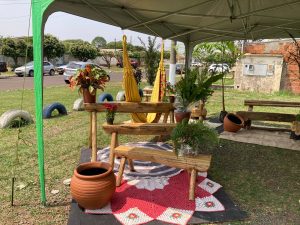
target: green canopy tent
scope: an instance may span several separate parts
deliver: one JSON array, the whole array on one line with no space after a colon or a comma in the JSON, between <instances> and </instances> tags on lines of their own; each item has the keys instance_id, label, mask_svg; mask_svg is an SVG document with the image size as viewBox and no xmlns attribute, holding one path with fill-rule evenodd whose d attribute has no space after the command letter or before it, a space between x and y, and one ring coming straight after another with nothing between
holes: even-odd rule
<instances>
[{"instance_id":1,"label":"green canopy tent","mask_svg":"<svg viewBox=\"0 0 300 225\"><path fill-rule=\"evenodd\" d=\"M34 67L35 73L34 82L35 88L36 122L38 156L40 175L41 201L46 204L44 169L44 152L42 111L43 107L43 81L42 72L43 52L42 48L44 28L47 19L52 13L60 11L116 26L122 29L129 29L134 31L169 39L180 41L185 44L186 54L186 67L190 66L193 47L198 43L210 41L251 39L282 38L289 37L288 31L295 37L300 37L300 13L300 0L188 0L145 0L141 1L131 0L32 0L32 12L34 55Z\"/></svg>"}]
</instances>

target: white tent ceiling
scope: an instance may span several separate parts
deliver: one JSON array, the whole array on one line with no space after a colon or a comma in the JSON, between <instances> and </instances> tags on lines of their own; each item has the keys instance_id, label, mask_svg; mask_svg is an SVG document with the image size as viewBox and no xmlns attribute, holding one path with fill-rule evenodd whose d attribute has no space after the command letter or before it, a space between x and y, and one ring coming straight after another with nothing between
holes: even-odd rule
<instances>
[{"instance_id":1,"label":"white tent ceiling","mask_svg":"<svg viewBox=\"0 0 300 225\"><path fill-rule=\"evenodd\" d=\"M117 26L122 28L157 36L167 39L172 39L184 42L194 44L205 41L234 40L248 39L279 38L289 37L287 31L296 37L300 37L300 1L290 0L56 0L49 8L48 13L57 11L61 11L76 15L97 21Z\"/></svg>"}]
</instances>

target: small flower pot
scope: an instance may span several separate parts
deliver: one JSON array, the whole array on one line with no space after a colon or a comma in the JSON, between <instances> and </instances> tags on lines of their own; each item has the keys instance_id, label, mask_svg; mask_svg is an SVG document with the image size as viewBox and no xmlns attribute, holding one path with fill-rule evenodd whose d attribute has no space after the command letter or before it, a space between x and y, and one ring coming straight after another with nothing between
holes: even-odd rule
<instances>
[{"instance_id":1,"label":"small flower pot","mask_svg":"<svg viewBox=\"0 0 300 225\"><path fill-rule=\"evenodd\" d=\"M114 118L106 118L106 120L107 124L108 124L112 125L114 121Z\"/></svg>"},{"instance_id":2,"label":"small flower pot","mask_svg":"<svg viewBox=\"0 0 300 225\"><path fill-rule=\"evenodd\" d=\"M75 170L72 178L70 187L72 196L81 207L87 209L96 209L101 208L108 204L112 197L115 191L116 187L116 180L111 165L107 163L101 162L87 162L79 165Z\"/></svg>"},{"instance_id":3,"label":"small flower pot","mask_svg":"<svg viewBox=\"0 0 300 225\"><path fill-rule=\"evenodd\" d=\"M170 95L169 97L169 101L170 103L174 103L175 101L175 96L174 95Z\"/></svg>"},{"instance_id":4,"label":"small flower pot","mask_svg":"<svg viewBox=\"0 0 300 225\"><path fill-rule=\"evenodd\" d=\"M237 115L232 113L228 113L225 117L223 127L224 125L224 131L232 132L236 132L240 130L244 125L244 121L243 118Z\"/></svg>"},{"instance_id":5,"label":"small flower pot","mask_svg":"<svg viewBox=\"0 0 300 225\"><path fill-rule=\"evenodd\" d=\"M97 94L93 95L89 92L88 88L84 88L82 89L83 93L83 99L84 103L96 103L96 95Z\"/></svg>"}]
</instances>

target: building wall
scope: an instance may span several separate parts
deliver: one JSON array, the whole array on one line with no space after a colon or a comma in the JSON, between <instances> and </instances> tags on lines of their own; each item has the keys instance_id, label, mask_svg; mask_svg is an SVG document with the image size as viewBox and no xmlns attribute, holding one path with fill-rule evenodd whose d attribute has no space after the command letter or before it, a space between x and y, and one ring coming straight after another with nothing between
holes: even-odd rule
<instances>
[{"instance_id":1,"label":"building wall","mask_svg":"<svg viewBox=\"0 0 300 225\"><path fill-rule=\"evenodd\" d=\"M282 55L284 63L283 66L283 72L281 80L281 90L286 90L299 94L300 92L300 82L299 69L297 64L289 62L288 58L289 54L289 50L290 51L296 50L293 47L293 42L284 41L282 40L278 40L280 41L275 41L256 43L249 43L245 45L244 49L244 53L259 54L278 54Z\"/></svg>"},{"instance_id":2,"label":"building wall","mask_svg":"<svg viewBox=\"0 0 300 225\"><path fill-rule=\"evenodd\" d=\"M260 92L271 93L280 90L282 80L283 62L283 57L280 55L273 55L251 54L247 54L236 64L235 81L235 89L251 91Z\"/></svg>"}]
</instances>

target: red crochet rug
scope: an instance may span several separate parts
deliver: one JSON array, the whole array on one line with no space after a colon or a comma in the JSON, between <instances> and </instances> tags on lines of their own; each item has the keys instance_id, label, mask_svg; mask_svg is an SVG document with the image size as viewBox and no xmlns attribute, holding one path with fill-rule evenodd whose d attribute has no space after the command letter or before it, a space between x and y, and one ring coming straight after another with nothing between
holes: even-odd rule
<instances>
[{"instance_id":1,"label":"red crochet rug","mask_svg":"<svg viewBox=\"0 0 300 225\"><path fill-rule=\"evenodd\" d=\"M158 220L166 223L179 224L187 224L195 211L204 212L217 212L226 210L223 205L213 194L219 190L222 186L207 178L207 173L199 173L197 179L197 184L195 192L195 201L188 201L189 177L187 172L181 170L150 162L134 161L136 172L131 172L126 167L123 181L121 186L117 188L112 200L110 204L101 209L93 210L86 209L85 212L91 214L113 214L118 220L122 224L130 225L147 223L153 220ZM146 142L144 143L135 143L134 145L153 147L153 149L163 149L168 151L172 148L168 145L163 143L152 143ZM98 151L98 160L104 161L108 159L109 148ZM116 168L118 167L119 161L116 159Z\"/></svg>"}]
</instances>

